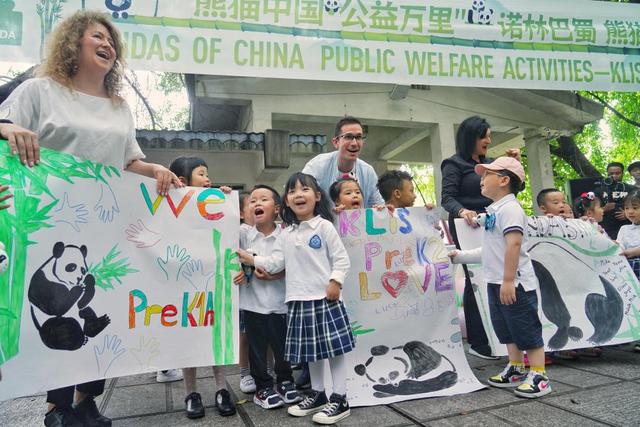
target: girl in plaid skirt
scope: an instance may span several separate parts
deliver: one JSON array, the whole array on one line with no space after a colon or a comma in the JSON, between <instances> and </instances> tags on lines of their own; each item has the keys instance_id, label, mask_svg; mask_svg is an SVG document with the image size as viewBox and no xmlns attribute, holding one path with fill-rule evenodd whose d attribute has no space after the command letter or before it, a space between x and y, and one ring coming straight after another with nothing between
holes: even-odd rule
<instances>
[{"instance_id":1,"label":"girl in plaid skirt","mask_svg":"<svg viewBox=\"0 0 640 427\"><path fill-rule=\"evenodd\" d=\"M623 225L620 229L618 234L617 241L623 250L622 254L627 258L636 276L640 279L640 189L629 193L624 200L624 211L626 218L632 223L627 225ZM640 353L640 342L636 342L634 350Z\"/></svg>"},{"instance_id":2,"label":"girl in plaid skirt","mask_svg":"<svg viewBox=\"0 0 640 427\"><path fill-rule=\"evenodd\" d=\"M287 333L285 347L285 358L293 363L308 362L311 378L312 391L301 403L288 407L288 414L295 416L314 414L313 421L323 424L332 424L348 416L350 411L346 396L347 363L343 355L354 348L354 340L349 321L341 296L342 284L350 266L348 255L334 226L330 202L313 176L302 173L294 173L284 187L282 219L289 226L284 229L278 242L270 256L255 256L243 250L237 251L242 264L253 265L273 274L286 268ZM325 359L328 360L333 386L333 393L328 400L324 390L324 373Z\"/></svg>"}]
</instances>

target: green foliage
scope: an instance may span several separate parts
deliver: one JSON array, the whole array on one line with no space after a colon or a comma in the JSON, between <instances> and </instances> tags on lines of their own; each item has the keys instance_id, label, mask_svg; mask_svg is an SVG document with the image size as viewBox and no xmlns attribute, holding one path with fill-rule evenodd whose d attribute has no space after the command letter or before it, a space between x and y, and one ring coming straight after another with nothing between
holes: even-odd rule
<instances>
[{"instance_id":1,"label":"green foliage","mask_svg":"<svg viewBox=\"0 0 640 427\"><path fill-rule=\"evenodd\" d=\"M98 264L89 266L89 271L94 277L96 281L96 286L104 290L110 289L114 289L114 282L122 284L121 278L129 274L138 272L138 270L131 268L126 258L117 259L121 253L117 249L117 245L115 245L103 259Z\"/></svg>"},{"instance_id":2,"label":"green foliage","mask_svg":"<svg viewBox=\"0 0 640 427\"><path fill-rule=\"evenodd\" d=\"M178 73L164 72L166 73L160 73L158 83L158 89L162 91L166 95L180 92L185 89L185 85L184 80L182 74Z\"/></svg>"},{"instance_id":3,"label":"green foliage","mask_svg":"<svg viewBox=\"0 0 640 427\"><path fill-rule=\"evenodd\" d=\"M403 164L401 169L409 173L413 176L415 189L417 196L415 206L422 205L424 202L436 204L435 189L435 183L432 165Z\"/></svg>"}]
</instances>

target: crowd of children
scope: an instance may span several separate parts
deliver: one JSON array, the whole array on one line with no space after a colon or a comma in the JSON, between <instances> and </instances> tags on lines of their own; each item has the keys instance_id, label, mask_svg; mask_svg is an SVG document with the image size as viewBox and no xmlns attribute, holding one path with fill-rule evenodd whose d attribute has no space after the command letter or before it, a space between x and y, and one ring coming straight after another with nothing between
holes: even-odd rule
<instances>
[{"instance_id":1,"label":"crowd of children","mask_svg":"<svg viewBox=\"0 0 640 427\"><path fill-rule=\"evenodd\" d=\"M241 374L240 390L245 393L254 393L253 402L266 410L290 404L286 412L295 417L311 415L315 423L332 424L350 415L346 384L348 368L344 355L354 349L355 342L342 296L342 287L350 265L346 250L333 224L334 214L343 210L364 208L363 194L358 181L352 177L343 177L334 182L327 196L312 175L297 172L288 179L282 198L276 189L258 184L251 191L240 193L241 228L238 253L243 269L233 280L239 286L241 318L240 362ZM482 247L471 251L451 251L452 263L482 263L486 279L491 321L499 341L506 345L509 359L503 371L487 379L493 387L513 387L516 395L529 398L544 396L553 390L548 376L536 292L538 285L529 254L525 251L527 217L515 196L524 188L524 170L518 160L503 156L489 164L478 164L474 170L481 178L482 194L494 202L487 208ZM596 191L582 193L570 206L561 190L550 188L541 191L535 200L543 215L565 219L580 218L597 223L603 220L605 197ZM624 213L630 224L620 227L617 242L636 275L640 278L640 190L633 190L623 199ZM386 204L375 208L392 210L413 206L416 197L412 176L404 171L388 171L379 178L377 187ZM170 169L185 186L211 187L206 161L196 157L179 157L172 162ZM196 368L182 368L186 391L185 411L188 418L200 418L206 414L201 396L197 391ZM237 412L228 389L223 367L213 366L216 388L215 405L220 415L227 416ZM304 364L310 377L311 390L303 394L294 383L292 364ZM590 348L582 352L568 351L555 352L552 356L570 360L582 354L599 356L600 348ZM327 396L324 382L326 365L332 381L332 394ZM181 379L172 370L158 372L158 378ZM229 193L231 188L221 187L222 192Z\"/></svg>"}]
</instances>

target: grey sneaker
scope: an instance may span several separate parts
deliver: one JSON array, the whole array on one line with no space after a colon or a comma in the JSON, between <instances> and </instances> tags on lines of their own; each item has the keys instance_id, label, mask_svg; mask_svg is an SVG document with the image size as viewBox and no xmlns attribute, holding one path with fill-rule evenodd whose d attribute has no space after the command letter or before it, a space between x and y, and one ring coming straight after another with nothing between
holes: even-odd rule
<instances>
[{"instance_id":1,"label":"grey sneaker","mask_svg":"<svg viewBox=\"0 0 640 427\"><path fill-rule=\"evenodd\" d=\"M258 391L254 396L253 400L256 405L260 406L265 409L271 409L280 407L284 405L284 402L281 396L271 387L267 387Z\"/></svg>"},{"instance_id":2,"label":"grey sneaker","mask_svg":"<svg viewBox=\"0 0 640 427\"><path fill-rule=\"evenodd\" d=\"M276 391L280 396L285 403L290 404L298 403L302 400L302 396L298 393L293 382L289 381L285 381L277 385Z\"/></svg>"}]
</instances>

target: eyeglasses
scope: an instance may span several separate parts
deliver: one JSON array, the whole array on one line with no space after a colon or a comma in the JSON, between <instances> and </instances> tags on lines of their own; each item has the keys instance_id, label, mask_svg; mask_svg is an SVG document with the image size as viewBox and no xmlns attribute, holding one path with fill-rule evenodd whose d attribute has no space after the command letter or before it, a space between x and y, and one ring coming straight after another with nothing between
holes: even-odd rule
<instances>
[{"instance_id":1,"label":"eyeglasses","mask_svg":"<svg viewBox=\"0 0 640 427\"><path fill-rule=\"evenodd\" d=\"M368 136L360 134L354 135L355 134L345 133L347 134L342 134L337 137L338 138L342 138L350 142L355 140L361 142L366 140Z\"/></svg>"},{"instance_id":2,"label":"eyeglasses","mask_svg":"<svg viewBox=\"0 0 640 427\"><path fill-rule=\"evenodd\" d=\"M483 178L487 176L485 175L496 175L502 177L506 176L505 174L501 172L497 172L486 169L483 175L482 176Z\"/></svg>"}]
</instances>

